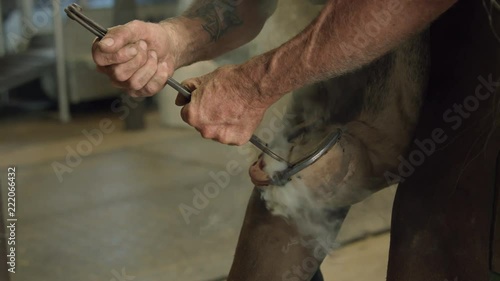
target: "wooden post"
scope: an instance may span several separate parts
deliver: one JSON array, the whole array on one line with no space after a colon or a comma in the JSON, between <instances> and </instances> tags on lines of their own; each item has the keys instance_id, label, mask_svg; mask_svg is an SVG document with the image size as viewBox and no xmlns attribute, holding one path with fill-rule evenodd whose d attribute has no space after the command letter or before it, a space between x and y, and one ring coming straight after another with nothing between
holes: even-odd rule
<instances>
[{"instance_id":1,"label":"wooden post","mask_svg":"<svg viewBox=\"0 0 500 281\"><path fill-rule=\"evenodd\" d=\"M2 18L2 15L3 14L2 7L2 1L0 0L0 57L4 56L6 51L4 37L3 16Z\"/></svg>"},{"instance_id":2,"label":"wooden post","mask_svg":"<svg viewBox=\"0 0 500 281\"><path fill-rule=\"evenodd\" d=\"M59 117L62 122L65 123L69 122L71 118L70 116L67 84L66 69L65 56L63 32L63 25L61 13L62 10L60 4L61 0L52 0L53 10L54 32L55 43L56 57L57 81L58 95L59 113Z\"/></svg>"},{"instance_id":3,"label":"wooden post","mask_svg":"<svg viewBox=\"0 0 500 281\"><path fill-rule=\"evenodd\" d=\"M34 5L33 0L21 0L20 2L19 0L20 7L22 14L23 18L27 21L31 22L33 17L34 11Z\"/></svg>"}]
</instances>

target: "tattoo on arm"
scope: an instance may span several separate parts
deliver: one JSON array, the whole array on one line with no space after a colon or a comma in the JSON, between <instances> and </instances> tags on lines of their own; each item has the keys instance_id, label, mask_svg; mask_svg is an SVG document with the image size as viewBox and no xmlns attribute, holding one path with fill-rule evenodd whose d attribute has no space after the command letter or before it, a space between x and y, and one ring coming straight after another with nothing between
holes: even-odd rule
<instances>
[{"instance_id":1,"label":"tattoo on arm","mask_svg":"<svg viewBox=\"0 0 500 281\"><path fill-rule=\"evenodd\" d=\"M186 16L193 18L202 18L205 22L202 26L210 35L212 40L216 41L227 32L230 28L244 24L243 21L238 15L236 11L238 6L242 1L240 0L202 0L195 4L187 11Z\"/></svg>"}]
</instances>

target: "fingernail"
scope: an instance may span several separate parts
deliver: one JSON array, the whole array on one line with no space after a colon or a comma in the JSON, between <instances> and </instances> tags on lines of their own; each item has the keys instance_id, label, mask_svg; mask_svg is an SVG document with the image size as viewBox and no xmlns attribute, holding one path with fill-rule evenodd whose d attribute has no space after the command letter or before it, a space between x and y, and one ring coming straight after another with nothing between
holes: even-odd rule
<instances>
[{"instance_id":1,"label":"fingernail","mask_svg":"<svg viewBox=\"0 0 500 281\"><path fill-rule=\"evenodd\" d=\"M144 50L147 50L147 43L144 41L140 41L139 44L140 48Z\"/></svg>"},{"instance_id":2,"label":"fingernail","mask_svg":"<svg viewBox=\"0 0 500 281\"><path fill-rule=\"evenodd\" d=\"M127 53L129 56L133 56L137 55L138 52L136 48L132 47L130 47L129 49L128 47Z\"/></svg>"},{"instance_id":3,"label":"fingernail","mask_svg":"<svg viewBox=\"0 0 500 281\"><path fill-rule=\"evenodd\" d=\"M114 44L114 40L111 38L106 38L102 40L101 43L106 46L110 47Z\"/></svg>"},{"instance_id":4,"label":"fingernail","mask_svg":"<svg viewBox=\"0 0 500 281\"><path fill-rule=\"evenodd\" d=\"M156 60L157 59L157 55L155 51L152 51L151 53L151 57Z\"/></svg>"}]
</instances>

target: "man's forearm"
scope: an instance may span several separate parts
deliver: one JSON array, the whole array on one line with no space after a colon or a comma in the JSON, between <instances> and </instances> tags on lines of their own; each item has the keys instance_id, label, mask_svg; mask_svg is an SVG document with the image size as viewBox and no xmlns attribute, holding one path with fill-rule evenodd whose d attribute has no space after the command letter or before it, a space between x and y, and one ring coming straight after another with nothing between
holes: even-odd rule
<instances>
[{"instance_id":1,"label":"man's forearm","mask_svg":"<svg viewBox=\"0 0 500 281\"><path fill-rule=\"evenodd\" d=\"M183 37L177 39L178 43L178 47L181 51L178 60L178 67L184 66L197 61L205 60L214 58L240 46L248 42L257 36L267 19L275 10L277 0L260 0L256 1L248 0L198 0L181 16L163 22L163 27L176 29L176 33Z\"/></svg>"},{"instance_id":2,"label":"man's forearm","mask_svg":"<svg viewBox=\"0 0 500 281\"><path fill-rule=\"evenodd\" d=\"M244 75L252 78L254 85L258 88L264 103L272 103L287 93L308 84L354 70L370 62L388 52L413 35L421 31L456 1L452 0L330 0L316 20L300 34L280 47L265 54L254 58L240 67Z\"/></svg>"}]
</instances>

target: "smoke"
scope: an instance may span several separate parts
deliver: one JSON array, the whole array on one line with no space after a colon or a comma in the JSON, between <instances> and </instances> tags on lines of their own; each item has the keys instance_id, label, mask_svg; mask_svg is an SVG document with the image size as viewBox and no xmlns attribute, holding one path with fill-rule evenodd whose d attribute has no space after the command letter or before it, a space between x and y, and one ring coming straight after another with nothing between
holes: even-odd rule
<instances>
[{"instance_id":1,"label":"smoke","mask_svg":"<svg viewBox=\"0 0 500 281\"><path fill-rule=\"evenodd\" d=\"M334 248L334 240L337 235L349 209L348 207L336 208L328 204L328 201L322 200L321 195L316 192L305 184L299 177L295 176L284 186L268 186L261 190L261 197L266 203L267 209L274 215L285 218L288 222L296 225L300 233L304 238L308 237L315 241L313 246L315 252L327 252ZM282 171L287 168L286 164L275 160L269 156L265 155L263 159L265 166L264 171L271 176L277 172ZM287 156L282 152L290 149L291 145L282 137L273 142L272 149L280 152L282 156Z\"/></svg>"}]
</instances>

